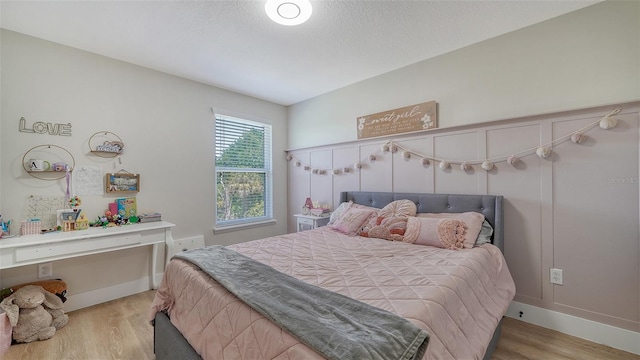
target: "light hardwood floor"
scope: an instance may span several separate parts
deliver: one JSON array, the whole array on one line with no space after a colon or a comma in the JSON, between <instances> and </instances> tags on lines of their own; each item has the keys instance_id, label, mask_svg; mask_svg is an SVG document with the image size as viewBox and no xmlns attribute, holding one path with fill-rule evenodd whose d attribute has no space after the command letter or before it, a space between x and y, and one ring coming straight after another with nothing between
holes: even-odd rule
<instances>
[{"instance_id":1,"label":"light hardwood floor","mask_svg":"<svg viewBox=\"0 0 640 360\"><path fill-rule=\"evenodd\" d=\"M155 291L148 291L138 294L69 313L70 321L66 327L58 331L52 339L25 344L13 344L3 358L7 360L20 359L56 360L61 359L97 360L108 359L138 360L155 359L153 351L153 329L147 321L148 309ZM623 360L640 360L640 356L597 344L510 318L505 318L501 338L492 360Z\"/></svg>"}]
</instances>

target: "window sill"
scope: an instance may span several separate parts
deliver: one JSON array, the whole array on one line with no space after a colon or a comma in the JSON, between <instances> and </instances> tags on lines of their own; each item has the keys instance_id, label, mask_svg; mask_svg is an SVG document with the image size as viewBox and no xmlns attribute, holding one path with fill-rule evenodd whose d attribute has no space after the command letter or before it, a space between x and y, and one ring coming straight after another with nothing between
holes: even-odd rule
<instances>
[{"instance_id":1,"label":"window sill","mask_svg":"<svg viewBox=\"0 0 640 360\"><path fill-rule=\"evenodd\" d=\"M219 234L237 231L266 226L273 225L277 223L276 219L266 220L262 221L243 224L233 225L221 227L213 227L213 234Z\"/></svg>"}]
</instances>

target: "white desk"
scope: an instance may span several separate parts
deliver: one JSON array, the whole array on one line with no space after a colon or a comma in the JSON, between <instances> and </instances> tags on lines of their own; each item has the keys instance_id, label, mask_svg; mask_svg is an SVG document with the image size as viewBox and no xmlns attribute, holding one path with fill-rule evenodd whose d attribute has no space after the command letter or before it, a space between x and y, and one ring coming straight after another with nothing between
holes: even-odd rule
<instances>
[{"instance_id":1,"label":"white desk","mask_svg":"<svg viewBox=\"0 0 640 360\"><path fill-rule=\"evenodd\" d=\"M94 227L84 230L31 235L0 239L0 269L4 269L101 253L143 246L152 246L152 254L149 266L150 287L154 289L158 287L154 276L157 260L158 244L172 244L171 228L174 224L163 221L158 222L142 223L108 228Z\"/></svg>"}]
</instances>

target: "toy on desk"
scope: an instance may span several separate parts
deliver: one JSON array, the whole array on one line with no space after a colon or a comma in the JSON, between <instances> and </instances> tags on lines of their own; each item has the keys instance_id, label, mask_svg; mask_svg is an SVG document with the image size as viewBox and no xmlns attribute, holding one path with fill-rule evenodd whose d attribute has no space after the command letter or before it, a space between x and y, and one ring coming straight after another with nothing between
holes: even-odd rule
<instances>
[{"instance_id":1,"label":"toy on desk","mask_svg":"<svg viewBox=\"0 0 640 360\"><path fill-rule=\"evenodd\" d=\"M0 215L0 238L7 237L12 237L16 235L11 233L11 226L12 220L9 220L5 222L2 217L2 215Z\"/></svg>"},{"instance_id":2,"label":"toy on desk","mask_svg":"<svg viewBox=\"0 0 640 360\"><path fill-rule=\"evenodd\" d=\"M106 218L107 222L113 222L114 220L114 215L115 213L109 210L106 210L104 214L104 215Z\"/></svg>"},{"instance_id":3,"label":"toy on desk","mask_svg":"<svg viewBox=\"0 0 640 360\"><path fill-rule=\"evenodd\" d=\"M118 214L117 214L113 216L113 222L117 225L125 225L128 223L128 219L124 218L122 215Z\"/></svg>"},{"instance_id":4,"label":"toy on desk","mask_svg":"<svg viewBox=\"0 0 640 360\"><path fill-rule=\"evenodd\" d=\"M74 209L70 209L67 211L62 212L61 219L61 223L62 231L66 232L76 230L76 222L81 211L81 210L76 208Z\"/></svg>"},{"instance_id":5,"label":"toy on desk","mask_svg":"<svg viewBox=\"0 0 640 360\"><path fill-rule=\"evenodd\" d=\"M109 222L107 217L106 215L102 215L97 218L96 221L92 222L90 225L93 227L106 227L106 226Z\"/></svg>"},{"instance_id":6,"label":"toy on desk","mask_svg":"<svg viewBox=\"0 0 640 360\"><path fill-rule=\"evenodd\" d=\"M75 208L81 205L82 202L80 197L76 196L69 198L69 206L70 204L71 208Z\"/></svg>"},{"instance_id":7,"label":"toy on desk","mask_svg":"<svg viewBox=\"0 0 640 360\"><path fill-rule=\"evenodd\" d=\"M96 221L90 224L91 226L98 227L104 227L102 228L111 227L125 225L128 223L128 220L122 216L118 214L113 214L110 210L106 210L104 215L98 217Z\"/></svg>"},{"instance_id":8,"label":"toy on desk","mask_svg":"<svg viewBox=\"0 0 640 360\"><path fill-rule=\"evenodd\" d=\"M85 214L80 214L76 221L75 229L78 230L84 230L88 229L89 225L89 221L87 218Z\"/></svg>"}]
</instances>

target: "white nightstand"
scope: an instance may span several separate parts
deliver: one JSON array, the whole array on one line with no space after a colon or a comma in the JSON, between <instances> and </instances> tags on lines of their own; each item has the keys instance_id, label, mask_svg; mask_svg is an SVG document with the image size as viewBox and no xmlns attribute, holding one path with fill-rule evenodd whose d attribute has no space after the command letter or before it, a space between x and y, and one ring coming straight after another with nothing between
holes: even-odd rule
<instances>
[{"instance_id":1,"label":"white nightstand","mask_svg":"<svg viewBox=\"0 0 640 360\"><path fill-rule=\"evenodd\" d=\"M300 232L300 231L314 229L323 226L327 225L330 219L330 213L325 216L318 216L299 214L295 214L294 217L296 218L297 226L297 231Z\"/></svg>"}]
</instances>

